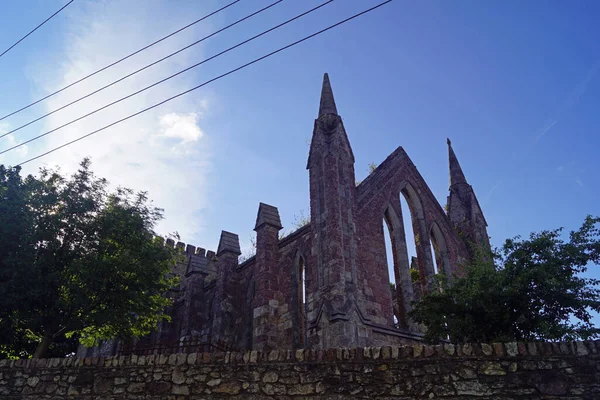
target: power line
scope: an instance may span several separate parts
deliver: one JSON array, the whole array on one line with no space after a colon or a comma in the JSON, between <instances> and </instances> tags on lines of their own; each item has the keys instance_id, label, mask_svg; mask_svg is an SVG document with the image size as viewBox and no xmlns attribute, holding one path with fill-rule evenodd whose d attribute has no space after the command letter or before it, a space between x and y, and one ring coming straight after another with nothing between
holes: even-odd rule
<instances>
[{"instance_id":1,"label":"power line","mask_svg":"<svg viewBox=\"0 0 600 400\"><path fill-rule=\"evenodd\" d=\"M0 120L1 121L24 110L65 90L99 73L143 51L190 27L241 1L242 0L236 0L220 8L173 32L153 42L146 46L141 48L118 60L113 62L98 70L75 81L70 84L35 101L19 109L1 117Z\"/></svg>"},{"instance_id":2,"label":"power line","mask_svg":"<svg viewBox=\"0 0 600 400\"><path fill-rule=\"evenodd\" d=\"M250 38L243 41L199 62L190 66L156 82L139 90L112 102L81 116L51 130L36 136L26 141L22 142L4 150L0 151L0 155L43 137L105 109L132 97L169 80L181 74L199 66L228 52L260 37L289 23L315 11L335 0L327 0L327 1L309 10L295 16ZM21 127L0 136L0 138L5 136L21 128Z\"/></svg>"},{"instance_id":3,"label":"power line","mask_svg":"<svg viewBox=\"0 0 600 400\"><path fill-rule=\"evenodd\" d=\"M118 83L179 53L187 49L204 41L209 38L238 24L282 2L284 0L278 0L273 3L222 28L176 51L135 71L126 75L121 78L106 85L73 101L43 115L18 127L11 130L0 135L0 139L4 137L20 130L59 111L64 109L70 106ZM153 85L161 83L183 72L202 64L198 63L193 66L186 69L159 82ZM152 85L135 93L137 94L152 87ZM118 102L126 98L123 98L115 102ZM224 52L231 51L231 48L226 51ZM209 60L204 60L203 63Z\"/></svg>"},{"instance_id":4,"label":"power line","mask_svg":"<svg viewBox=\"0 0 600 400\"><path fill-rule=\"evenodd\" d=\"M164 100L105 126L73 140L31 158L16 165L20 166L40 158L95 134L150 110L198 89L224 77L232 74L249 66L265 59L321 34L347 22L374 10L392 1L393 0L387 0L379 4L356 14L305 37L251 61L227 72L202 83L185 91Z\"/></svg>"},{"instance_id":5,"label":"power line","mask_svg":"<svg viewBox=\"0 0 600 400\"><path fill-rule=\"evenodd\" d=\"M0 54L0 58L1 57L9 51L16 46L39 28L59 13L74 1L75 0L70 0L70 1L57 11L41 23L11 46Z\"/></svg>"}]
</instances>

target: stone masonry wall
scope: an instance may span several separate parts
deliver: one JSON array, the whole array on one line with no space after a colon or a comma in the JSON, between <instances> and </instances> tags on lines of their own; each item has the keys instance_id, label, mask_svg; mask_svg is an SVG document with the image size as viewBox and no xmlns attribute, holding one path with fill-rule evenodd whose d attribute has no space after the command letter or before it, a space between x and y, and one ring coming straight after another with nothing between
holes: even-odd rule
<instances>
[{"instance_id":1,"label":"stone masonry wall","mask_svg":"<svg viewBox=\"0 0 600 400\"><path fill-rule=\"evenodd\" d=\"M189 354L96 358L78 358L0 361L0 397L4 399L165 399L182 400L218 398L279 399L309 398L320 399L370 398L423 399L600 399L600 341L588 342L482 344L476 345L410 346L350 349L281 351L209 354Z\"/></svg>"}]
</instances>

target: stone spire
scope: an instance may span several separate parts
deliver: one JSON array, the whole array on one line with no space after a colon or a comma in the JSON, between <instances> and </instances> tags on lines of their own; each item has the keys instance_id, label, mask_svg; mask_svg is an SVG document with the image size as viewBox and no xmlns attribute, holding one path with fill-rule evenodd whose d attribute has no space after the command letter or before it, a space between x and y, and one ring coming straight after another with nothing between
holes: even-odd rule
<instances>
[{"instance_id":1,"label":"stone spire","mask_svg":"<svg viewBox=\"0 0 600 400\"><path fill-rule=\"evenodd\" d=\"M450 139L447 139L448 148L449 154L449 164L450 186L458 184L467 184L467 182L464 174L459 163L452 147Z\"/></svg>"},{"instance_id":2,"label":"stone spire","mask_svg":"<svg viewBox=\"0 0 600 400\"><path fill-rule=\"evenodd\" d=\"M449 194L447 201L447 214L450 220L466 240L468 244L483 245L485 249L490 250L489 238L487 232L487 223L472 186L468 184L452 147L449 139L447 139L449 154L450 181ZM474 248L470 247L472 252Z\"/></svg>"},{"instance_id":3,"label":"stone spire","mask_svg":"<svg viewBox=\"0 0 600 400\"><path fill-rule=\"evenodd\" d=\"M332 114L337 115L337 110L328 74L325 72L323 79L322 91L321 94L319 112L319 117L325 114Z\"/></svg>"},{"instance_id":4,"label":"stone spire","mask_svg":"<svg viewBox=\"0 0 600 400\"><path fill-rule=\"evenodd\" d=\"M355 196L356 190L354 165L355 159L341 117L338 113L328 75L324 74L318 117L315 121L307 166L309 171L311 238L314 258L307 264L306 277L312 277L311 285L312 297L306 302L307 343L323 343L319 338L320 332L331 332L331 340L321 346L340 347L357 347L365 344L359 340L359 328L361 315L367 315L368 310L358 309L357 242L355 236L356 207Z\"/></svg>"},{"instance_id":5,"label":"stone spire","mask_svg":"<svg viewBox=\"0 0 600 400\"><path fill-rule=\"evenodd\" d=\"M309 169L314 158L318 157L315 153L330 154L334 152L340 155L344 153L349 156L351 163L354 164L354 155L340 116L338 114L328 74L324 74L320 101L319 114L316 120L311 141L307 165L307 169Z\"/></svg>"}]
</instances>

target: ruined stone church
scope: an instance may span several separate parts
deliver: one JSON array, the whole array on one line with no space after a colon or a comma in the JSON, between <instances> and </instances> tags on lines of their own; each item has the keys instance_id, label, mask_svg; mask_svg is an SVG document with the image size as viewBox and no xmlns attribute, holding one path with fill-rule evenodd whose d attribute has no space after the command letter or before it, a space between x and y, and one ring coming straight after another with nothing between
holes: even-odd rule
<instances>
[{"instance_id":1,"label":"ruined stone church","mask_svg":"<svg viewBox=\"0 0 600 400\"><path fill-rule=\"evenodd\" d=\"M310 188L310 223L281 239L279 233L282 227L277 207L263 203L259 204L256 222L256 255L239 264L240 248L238 235L223 230L216 252L167 240L167 245L181 247L187 257L172 271L180 277L180 286L171 293L173 303L168 312L172 320L161 324L158 331L129 345L140 348L195 339L203 342L225 344L233 349L277 349L379 346L422 341L422 331L406 317L412 302L420 293L428 290L434 273L460 274L460 265L471 257L472 243L489 247L487 224L472 187L468 183L448 139L450 187L445 210L439 203L403 148L399 147L365 179L357 185L355 180L354 155L342 118L338 113L328 75L324 74L318 115L315 121L307 165ZM404 221L412 224L417 257L409 261ZM102 353L117 353L124 343L105 344ZM389 229L392 251L391 257L386 257L385 229ZM403 215L399 196L405 197L411 215ZM388 275L388 262L393 264L394 277ZM389 284L394 279L395 288Z\"/></svg>"}]
</instances>

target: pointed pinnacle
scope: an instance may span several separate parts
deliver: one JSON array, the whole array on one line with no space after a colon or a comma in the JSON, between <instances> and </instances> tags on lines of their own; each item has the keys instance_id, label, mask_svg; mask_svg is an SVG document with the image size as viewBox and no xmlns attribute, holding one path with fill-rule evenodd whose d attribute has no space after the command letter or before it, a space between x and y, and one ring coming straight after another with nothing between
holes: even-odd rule
<instances>
[{"instance_id":1,"label":"pointed pinnacle","mask_svg":"<svg viewBox=\"0 0 600 400\"><path fill-rule=\"evenodd\" d=\"M262 225L270 225L278 229L282 229L282 226L278 210L276 207L260 202L256 222L254 230L258 230Z\"/></svg>"},{"instance_id":2,"label":"pointed pinnacle","mask_svg":"<svg viewBox=\"0 0 600 400\"><path fill-rule=\"evenodd\" d=\"M328 74L326 72L324 75L321 95L319 111L318 117L325 114L333 114L337 115L337 110L329 78Z\"/></svg>"},{"instance_id":3,"label":"pointed pinnacle","mask_svg":"<svg viewBox=\"0 0 600 400\"><path fill-rule=\"evenodd\" d=\"M235 254L240 255L241 254L238 235L227 231L222 231L216 255L219 256L225 252L231 252Z\"/></svg>"},{"instance_id":4,"label":"pointed pinnacle","mask_svg":"<svg viewBox=\"0 0 600 400\"><path fill-rule=\"evenodd\" d=\"M462 183L467 183L465 176L463 172L456 156L453 150L450 139L447 139L448 148L449 152L449 164L450 186Z\"/></svg>"}]
</instances>

